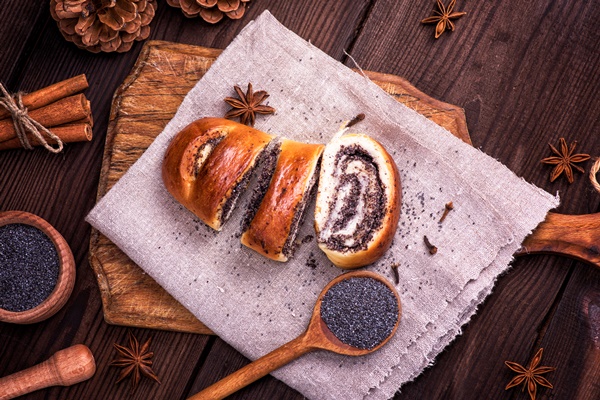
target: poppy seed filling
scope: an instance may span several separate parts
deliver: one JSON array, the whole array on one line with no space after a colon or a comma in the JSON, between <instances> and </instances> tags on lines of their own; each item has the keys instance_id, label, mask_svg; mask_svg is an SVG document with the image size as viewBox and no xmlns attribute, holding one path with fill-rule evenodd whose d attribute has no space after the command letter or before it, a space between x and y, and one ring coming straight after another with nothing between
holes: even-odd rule
<instances>
[{"instance_id":1,"label":"poppy seed filling","mask_svg":"<svg viewBox=\"0 0 600 400\"><path fill-rule=\"evenodd\" d=\"M316 185L318 178L318 172L320 168L320 159L311 177L306 191L303 195L301 202L296 207L290 229L290 233L281 252L287 257L291 257L293 254L298 244L296 238L301 224L303 223L308 202L316 195Z\"/></svg>"},{"instance_id":2,"label":"poppy seed filling","mask_svg":"<svg viewBox=\"0 0 600 400\"><path fill-rule=\"evenodd\" d=\"M223 225L230 217L240 196L246 189L254 172L264 161L270 157L269 147L268 145L263 148L252 166L244 173L242 177L232 190L231 193L223 205L220 220Z\"/></svg>"},{"instance_id":3,"label":"poppy seed filling","mask_svg":"<svg viewBox=\"0 0 600 400\"><path fill-rule=\"evenodd\" d=\"M379 168L371 155L358 144L354 144L347 146L341 146L340 151L336 154L334 176L338 181L333 193L339 194L333 198L328 207L328 218L324 228L320 234L319 241L326 244L329 249L345 252L364 250L376 231L381 227L385 213L386 195L384 186L379 175Z\"/></svg>"},{"instance_id":4,"label":"poppy seed filling","mask_svg":"<svg viewBox=\"0 0 600 400\"><path fill-rule=\"evenodd\" d=\"M265 151L258 164L263 165L261 169L257 184L254 189L241 223L241 233L245 232L250 226L251 222L259 208L262 200L266 193L277 164L278 157L281 151L281 141L277 138L276 138L270 142Z\"/></svg>"}]
</instances>

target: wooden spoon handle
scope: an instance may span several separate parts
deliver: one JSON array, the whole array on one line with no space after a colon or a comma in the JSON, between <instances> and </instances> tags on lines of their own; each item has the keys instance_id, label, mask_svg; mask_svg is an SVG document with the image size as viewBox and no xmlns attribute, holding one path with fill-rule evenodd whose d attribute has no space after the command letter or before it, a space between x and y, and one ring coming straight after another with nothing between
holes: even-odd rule
<instances>
[{"instance_id":1,"label":"wooden spoon handle","mask_svg":"<svg viewBox=\"0 0 600 400\"><path fill-rule=\"evenodd\" d=\"M96 368L94 358L89 348L84 345L80 344L59 351L47 360L30 368L26 369L0 379L0 400L10 399L44 388L57 385L68 386L81 382L88 379L94 375Z\"/></svg>"},{"instance_id":2,"label":"wooden spoon handle","mask_svg":"<svg viewBox=\"0 0 600 400\"><path fill-rule=\"evenodd\" d=\"M304 334L299 337L276 349L242 368L196 394L188 398L188 400L215 400L224 398L275 370L294 360L300 356L316 348L309 345L307 345Z\"/></svg>"},{"instance_id":3,"label":"wooden spoon handle","mask_svg":"<svg viewBox=\"0 0 600 400\"><path fill-rule=\"evenodd\" d=\"M523 255L539 253L565 255L593 265L600 269L600 213L581 215L566 215L549 212L546 218L524 241L521 248L515 255Z\"/></svg>"}]
</instances>

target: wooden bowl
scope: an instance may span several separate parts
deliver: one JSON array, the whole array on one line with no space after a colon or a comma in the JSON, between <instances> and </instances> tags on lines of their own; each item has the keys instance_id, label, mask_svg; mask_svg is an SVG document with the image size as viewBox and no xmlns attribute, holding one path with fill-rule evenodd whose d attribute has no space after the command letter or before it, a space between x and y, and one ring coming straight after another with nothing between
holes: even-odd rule
<instances>
[{"instance_id":1,"label":"wooden bowl","mask_svg":"<svg viewBox=\"0 0 600 400\"><path fill-rule=\"evenodd\" d=\"M35 227L39 229L48 236L56 248L59 260L59 273L55 288L51 293L42 303L31 309L19 312L13 312L0 308L0 321L19 324L30 324L42 321L50 317L60 310L67 301L71 294L75 283L76 268L72 252L64 237L58 232L45 220L33 214L20 211L8 211L6 212L0 212L0 226L11 224L25 224Z\"/></svg>"}]
</instances>

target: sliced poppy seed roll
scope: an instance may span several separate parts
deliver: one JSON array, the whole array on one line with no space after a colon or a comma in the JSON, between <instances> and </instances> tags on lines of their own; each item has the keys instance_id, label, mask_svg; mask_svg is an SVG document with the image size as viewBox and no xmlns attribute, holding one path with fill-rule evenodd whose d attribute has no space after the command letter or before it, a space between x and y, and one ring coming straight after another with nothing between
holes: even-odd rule
<instances>
[{"instance_id":1,"label":"sliced poppy seed roll","mask_svg":"<svg viewBox=\"0 0 600 400\"><path fill-rule=\"evenodd\" d=\"M318 167L320 158L324 145L302 143L286 139L282 139L278 158L272 177L268 176L269 182L268 187L254 214L252 205L249 209L241 240L244 245L273 260L285 262L293 255L297 233L301 223L318 176ZM264 183L259 183L258 187L265 187ZM262 196L259 189L256 196ZM259 204L255 197L254 204Z\"/></svg>"},{"instance_id":2,"label":"sliced poppy seed roll","mask_svg":"<svg viewBox=\"0 0 600 400\"><path fill-rule=\"evenodd\" d=\"M318 245L336 266L346 269L358 268L375 262L385 253L390 246L397 228L401 206L401 187L399 174L394 161L384 148L377 141L363 134L348 134L332 140L326 147L322 159L315 213L315 227Z\"/></svg>"},{"instance_id":3,"label":"sliced poppy seed roll","mask_svg":"<svg viewBox=\"0 0 600 400\"><path fill-rule=\"evenodd\" d=\"M230 216L241 193L246 189L252 172L258 164L273 137L263 132L235 122L218 118L203 118L192 123L177 134L170 144L166 152L162 168L162 175L165 186L172 196L214 230L220 230Z\"/></svg>"}]
</instances>

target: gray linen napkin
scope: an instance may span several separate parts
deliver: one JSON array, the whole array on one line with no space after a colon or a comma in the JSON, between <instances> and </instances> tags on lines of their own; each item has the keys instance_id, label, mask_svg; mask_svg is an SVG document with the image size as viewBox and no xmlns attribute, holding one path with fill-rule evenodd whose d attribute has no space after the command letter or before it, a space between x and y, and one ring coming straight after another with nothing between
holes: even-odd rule
<instances>
[{"instance_id":1,"label":"gray linen napkin","mask_svg":"<svg viewBox=\"0 0 600 400\"><path fill-rule=\"evenodd\" d=\"M256 128L297 140L326 143L343 121L365 112L366 119L350 131L367 133L381 142L393 156L401 172L403 191L402 215L392 249L370 269L393 281L390 264L399 263L400 282L397 286L402 300L403 314L396 336L381 350L368 356L354 358L323 352L309 354L272 374L311 399L390 398L404 383L415 378L460 331L492 289L497 276L505 270L523 239L558 203L558 199L519 178L499 162L459 140L434 123L394 100L369 80L336 61L282 26L267 10L244 29L185 98L174 118L140 159L87 216L89 222L108 237L189 310L228 343L253 360L301 334L307 326L317 294L333 278L342 273L323 256L313 240L301 246L292 260L284 264L267 260L240 245L237 234L246 196L222 232L213 232L171 198L163 186L160 173L163 154L169 142L178 131L199 117L224 115L228 108L222 99L233 94L233 85L245 86L248 82L272 94L268 102L278 110L275 115L258 117ZM455 207L443 224L437 224L445 203L453 201ZM422 242L425 234L440 249L436 255L430 255ZM314 235L310 213L299 237ZM310 268L309 257L317 260L318 268Z\"/></svg>"}]
</instances>

